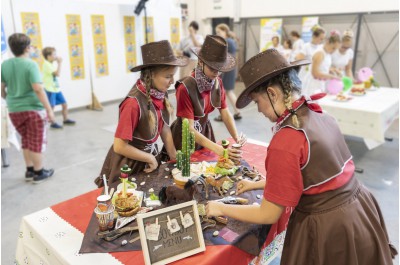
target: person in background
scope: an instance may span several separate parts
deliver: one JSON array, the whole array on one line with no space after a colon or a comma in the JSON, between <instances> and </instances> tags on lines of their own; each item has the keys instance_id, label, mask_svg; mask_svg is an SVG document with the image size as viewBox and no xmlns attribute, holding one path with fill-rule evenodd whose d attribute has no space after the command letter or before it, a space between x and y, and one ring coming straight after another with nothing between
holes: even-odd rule
<instances>
[{"instance_id":1,"label":"person in background","mask_svg":"<svg viewBox=\"0 0 400 265\"><path fill-rule=\"evenodd\" d=\"M270 48L275 48L277 50L281 53L283 52L283 47L280 43L280 39L279 36L273 36L271 40L272 42L272 47Z\"/></svg>"},{"instance_id":2,"label":"person in background","mask_svg":"<svg viewBox=\"0 0 400 265\"><path fill-rule=\"evenodd\" d=\"M281 52L284 57L289 61L291 56L292 50L292 43L290 39L285 39L283 42L283 48L282 52Z\"/></svg>"},{"instance_id":3,"label":"person in background","mask_svg":"<svg viewBox=\"0 0 400 265\"><path fill-rule=\"evenodd\" d=\"M353 49L351 48L353 43L353 38L354 34L353 34L352 30L348 29L343 32L342 41L341 47L332 54L332 68L331 70L339 76L347 76L354 79L352 69L354 53Z\"/></svg>"},{"instance_id":4,"label":"person in background","mask_svg":"<svg viewBox=\"0 0 400 265\"><path fill-rule=\"evenodd\" d=\"M234 120L227 106L225 90L221 79L219 76L221 72L228 72L232 70L236 67L235 59L229 54L226 40L218 35L207 35L204 44L201 48L193 48L192 50L199 59L198 63L191 75L179 80L175 85L176 91L177 113L177 118L170 127L174 138L175 149L180 150L182 145L182 122L184 118L189 119L190 129L195 134L196 150L206 148L220 156L224 155L224 148L216 142L212 126L207 116L216 109L218 109L224 123L233 139L238 143L243 143L244 139L238 134ZM228 148L228 154L230 159L238 161L241 157L241 151L233 148Z\"/></svg>"},{"instance_id":5,"label":"person in background","mask_svg":"<svg viewBox=\"0 0 400 265\"><path fill-rule=\"evenodd\" d=\"M186 38L182 39L179 46L179 50L177 51L177 55L182 56L182 55L187 57L190 59L188 64L184 67L180 68L180 78L182 78L189 75L196 66L197 62L198 61L196 56L191 52L191 49L197 47L201 47L204 41L204 40L203 36L197 33L199 29L199 25L196 21L192 21L189 25L188 30L189 34Z\"/></svg>"},{"instance_id":6,"label":"person in background","mask_svg":"<svg viewBox=\"0 0 400 265\"><path fill-rule=\"evenodd\" d=\"M331 79L337 79L338 77L334 74L330 72L330 68L332 63L331 55L339 48L341 44L340 33L334 29L326 40L322 47L319 48L314 54L312 58L311 71L308 71L303 80L303 94L309 96L315 94L313 93L325 92L326 86L327 81Z\"/></svg>"},{"instance_id":7,"label":"person in background","mask_svg":"<svg viewBox=\"0 0 400 265\"><path fill-rule=\"evenodd\" d=\"M15 57L4 61L1 66L1 95L6 101L8 106L10 119L21 137L23 153L26 167L25 180L38 184L50 178L54 173L54 169L44 169L43 164L43 156L46 146L46 132L47 118L50 122L54 122L54 114L50 105L43 87L39 68L36 62L29 58L31 40L27 35L20 33L16 33L9 36L8 43L10 48Z\"/></svg>"},{"instance_id":8,"label":"person in background","mask_svg":"<svg viewBox=\"0 0 400 265\"><path fill-rule=\"evenodd\" d=\"M289 61L293 61L296 60L296 56L303 50L304 42L300 37L300 34L296 31L291 31L290 36L291 39L293 44L292 45L292 52L291 57Z\"/></svg>"},{"instance_id":9,"label":"person in background","mask_svg":"<svg viewBox=\"0 0 400 265\"><path fill-rule=\"evenodd\" d=\"M135 67L131 68L131 72L141 72L140 77L133 86L119 106L119 119L114 138L114 142L108 152L99 176L95 179L95 183L100 187L104 185L102 177L105 173L108 184L112 183L119 180L121 167L126 164L132 169L131 174L135 174L143 171L147 173L151 172L157 169L160 159L158 148L156 143L160 135L167 153L171 160L176 160L176 150L174 146L171 131L169 125L170 118L173 112L172 107L166 95L168 89L174 82L174 76L178 67L186 66L188 62L188 58L183 56L179 57L175 56L169 41L164 40L157 42L152 42L141 46L143 60L143 64Z\"/></svg>"},{"instance_id":10,"label":"person in background","mask_svg":"<svg viewBox=\"0 0 400 265\"><path fill-rule=\"evenodd\" d=\"M237 98L234 92L237 71L236 67L232 71L227 72L222 75L222 80L224 88L226 92L227 97L232 106L234 110L234 114L233 116L236 121L242 118L242 117L239 111L236 107L236 102ZM234 58L236 58L236 52L237 48L236 37L233 32L229 29L228 25L222 23L216 26L216 34L226 40L228 47L228 53ZM222 122L222 117L220 115L214 118L215 121Z\"/></svg>"},{"instance_id":11,"label":"person in background","mask_svg":"<svg viewBox=\"0 0 400 265\"><path fill-rule=\"evenodd\" d=\"M224 216L243 222L258 224L272 224L260 253L250 264L317 265L359 265L392 264L397 251L390 242L380 208L375 198L356 178L353 158L338 125L333 117L323 111L319 105L312 101L322 97L303 97L301 91L301 82L298 78L296 68L308 62L298 61L291 64L275 50L267 50L255 56L245 63L240 72L246 88L238 97L237 108L243 108L253 100L259 111L270 121L275 123L273 130L274 134L269 144L265 161L266 179L256 182L248 180L241 180L237 186L237 194L254 189L264 189L261 204L251 205L230 205L215 201L209 201L206 207L207 217Z\"/></svg>"},{"instance_id":12,"label":"person in background","mask_svg":"<svg viewBox=\"0 0 400 265\"><path fill-rule=\"evenodd\" d=\"M295 59L298 60L305 59L311 61L314 54L319 48L321 48L323 42L326 36L325 31L322 27L321 27L317 25L312 28L312 37L311 42L304 44L303 48L297 55ZM308 65L300 68L299 77L302 81L310 69Z\"/></svg>"},{"instance_id":13,"label":"person in background","mask_svg":"<svg viewBox=\"0 0 400 265\"><path fill-rule=\"evenodd\" d=\"M75 125L75 121L68 118L68 106L63 94L60 90L58 79L60 75L62 61L61 57L57 56L55 48L51 47L47 47L42 50L43 56L45 60L44 60L42 68L43 79L43 83L45 88L48 99L53 110L56 105L62 105L63 125ZM50 126L50 128L57 129L62 129L63 127L54 121ZM57 67L52 63L57 62Z\"/></svg>"}]
</instances>

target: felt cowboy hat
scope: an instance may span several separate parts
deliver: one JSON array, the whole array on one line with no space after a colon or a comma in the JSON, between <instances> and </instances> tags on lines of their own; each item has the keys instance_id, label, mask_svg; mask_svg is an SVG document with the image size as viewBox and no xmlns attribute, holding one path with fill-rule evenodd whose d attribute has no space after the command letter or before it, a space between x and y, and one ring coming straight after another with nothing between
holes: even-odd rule
<instances>
[{"instance_id":1,"label":"felt cowboy hat","mask_svg":"<svg viewBox=\"0 0 400 265\"><path fill-rule=\"evenodd\" d=\"M298 68L295 70L299 70L299 66L310 64L310 61L306 60L300 60L289 63L277 50L272 48L258 54L253 57L246 62L240 70L239 73L245 85L245 89L239 96L236 103L236 108L243 108L251 102L250 93L260 85L266 81L280 74L293 68Z\"/></svg>"},{"instance_id":2,"label":"felt cowboy hat","mask_svg":"<svg viewBox=\"0 0 400 265\"><path fill-rule=\"evenodd\" d=\"M208 66L221 72L229 72L235 68L236 64L234 57L228 53L228 48L227 43L225 39L219 36L215 35L207 35L205 40L201 48L197 47L191 48L192 52L202 61Z\"/></svg>"},{"instance_id":3,"label":"felt cowboy hat","mask_svg":"<svg viewBox=\"0 0 400 265\"><path fill-rule=\"evenodd\" d=\"M180 66L184 66L188 64L188 58L184 56L175 56L169 41L164 40L157 42L152 42L141 46L142 56L143 60L143 64L137 66L130 69L131 72L135 72L140 71L144 68L151 66L162 65Z\"/></svg>"}]
</instances>

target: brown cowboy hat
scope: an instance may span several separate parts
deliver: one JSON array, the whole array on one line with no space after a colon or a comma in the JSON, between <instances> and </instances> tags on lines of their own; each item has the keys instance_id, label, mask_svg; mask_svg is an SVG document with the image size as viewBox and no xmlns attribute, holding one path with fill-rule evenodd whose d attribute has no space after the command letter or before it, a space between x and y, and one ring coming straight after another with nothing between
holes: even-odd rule
<instances>
[{"instance_id":1,"label":"brown cowboy hat","mask_svg":"<svg viewBox=\"0 0 400 265\"><path fill-rule=\"evenodd\" d=\"M219 36L215 35L207 35L205 40L201 48L197 47L191 48L192 52L202 61L207 65L214 69L215 69L221 72L229 72L235 68L236 64L234 57L228 53L228 48L227 43L225 39Z\"/></svg>"},{"instance_id":2,"label":"brown cowboy hat","mask_svg":"<svg viewBox=\"0 0 400 265\"><path fill-rule=\"evenodd\" d=\"M152 42L141 46L142 56L143 60L143 64L137 66L130 69L131 72L135 72L140 71L144 68L151 66L162 65L180 66L184 66L188 64L188 58L184 56L175 56L168 40L164 40L157 42Z\"/></svg>"},{"instance_id":3,"label":"brown cowboy hat","mask_svg":"<svg viewBox=\"0 0 400 265\"><path fill-rule=\"evenodd\" d=\"M310 64L310 60L300 60L289 63L277 50L272 48L258 54L253 57L246 62L240 70L239 73L242 78L245 85L245 89L239 96L236 103L236 108L243 108L251 102L250 93L260 85L266 81L288 70L294 68L298 68L295 70L299 70L299 66Z\"/></svg>"}]
</instances>

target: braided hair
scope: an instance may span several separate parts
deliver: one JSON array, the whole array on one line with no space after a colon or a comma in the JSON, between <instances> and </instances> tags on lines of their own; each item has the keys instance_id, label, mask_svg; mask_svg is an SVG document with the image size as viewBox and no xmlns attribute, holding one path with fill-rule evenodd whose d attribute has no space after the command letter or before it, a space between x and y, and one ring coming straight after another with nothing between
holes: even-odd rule
<instances>
[{"instance_id":1,"label":"braided hair","mask_svg":"<svg viewBox=\"0 0 400 265\"><path fill-rule=\"evenodd\" d=\"M149 113L148 117L151 130L152 135L157 129L155 126L156 122L154 113L151 111L152 99L151 101L150 90L152 85L151 76L151 70L150 68L146 68L141 71L141 75L140 79L144 82L146 90L147 105L147 109L149 112Z\"/></svg>"},{"instance_id":2,"label":"braided hair","mask_svg":"<svg viewBox=\"0 0 400 265\"><path fill-rule=\"evenodd\" d=\"M289 112L292 117L293 126L294 125L297 129L300 125L296 112L292 108L292 94L295 93L301 94L301 82L299 78L295 69L291 69L278 75L273 77L260 85L259 87L255 89L252 93L259 93L263 92L267 93L266 88L269 86L279 86L282 91L284 95L284 103L286 108Z\"/></svg>"},{"instance_id":3,"label":"braided hair","mask_svg":"<svg viewBox=\"0 0 400 265\"><path fill-rule=\"evenodd\" d=\"M152 74L167 68L173 67L175 66L166 66L162 65L160 66L156 66L144 68L141 72L140 80L141 79L144 83L146 88L147 108L148 112L149 110L149 123L151 127L151 128L153 128L152 134L153 133L158 129L155 127L156 120L155 122L155 116L153 112L151 110L151 106L152 102L150 94L150 90L153 86L152 81ZM174 110L172 106L167 97L166 95L164 98L164 105L168 112L170 116L172 115Z\"/></svg>"}]
</instances>

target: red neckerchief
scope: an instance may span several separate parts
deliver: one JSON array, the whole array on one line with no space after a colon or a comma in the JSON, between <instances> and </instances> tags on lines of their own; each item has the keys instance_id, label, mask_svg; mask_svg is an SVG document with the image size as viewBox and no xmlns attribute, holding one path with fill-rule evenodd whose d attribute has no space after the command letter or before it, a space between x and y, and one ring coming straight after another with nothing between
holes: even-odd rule
<instances>
[{"instance_id":1,"label":"red neckerchief","mask_svg":"<svg viewBox=\"0 0 400 265\"><path fill-rule=\"evenodd\" d=\"M304 104L311 110L315 112L322 113L322 108L316 103L312 101L317 100L318 100L326 96L326 93L319 93L317 94L312 95L309 97L303 96L299 99L293 102L292 105L292 109L290 112L287 108L284 112L278 119L275 124L273 128L272 128L275 133L279 130L282 123L292 114L293 114Z\"/></svg>"},{"instance_id":2,"label":"red neckerchief","mask_svg":"<svg viewBox=\"0 0 400 265\"><path fill-rule=\"evenodd\" d=\"M158 99L150 95L150 97L153 103L158 109L163 110L164 108L164 101L162 99ZM136 83L136 85L140 91L146 95L146 89L143 83L139 78Z\"/></svg>"}]
</instances>

